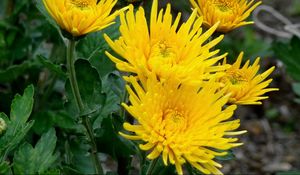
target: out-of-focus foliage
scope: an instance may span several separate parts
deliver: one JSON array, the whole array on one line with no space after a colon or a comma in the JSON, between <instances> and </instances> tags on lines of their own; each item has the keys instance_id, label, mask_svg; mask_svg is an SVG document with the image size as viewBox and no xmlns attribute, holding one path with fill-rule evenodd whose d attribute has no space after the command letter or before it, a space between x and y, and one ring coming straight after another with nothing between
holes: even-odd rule
<instances>
[{"instance_id":1,"label":"out-of-focus foliage","mask_svg":"<svg viewBox=\"0 0 300 175\"><path fill-rule=\"evenodd\" d=\"M86 136L86 131L78 114L69 85L65 59L66 55L66 42L54 21L47 13L41 0L0 0L0 117L5 121L7 128L0 135L0 174L95 174L92 160L90 156L91 152L90 140ZM75 65L79 85L84 103L88 110L84 111L89 117L98 147L98 156L106 157L101 163L109 168L107 174L121 174L136 173L136 169L141 165L141 173L145 175L150 163L145 157L145 153L140 152L136 143L125 139L118 134L126 118L122 117L125 112L120 105L127 97L125 93L125 83L122 78L123 74L117 71L114 65L103 52L107 51L113 53L103 38L104 32L114 40L120 36L119 29L120 22L118 18L115 23L104 30L87 35L76 44L76 61ZM300 58L300 38L294 38L289 42L277 42L272 45L256 32L252 27L248 26L228 34L218 47L224 52L229 52L228 60L237 56L240 51L245 50L245 58L254 58L261 56L267 67L278 59L283 63L283 73L285 68L291 78L288 82L289 87L293 89L294 102L300 103ZM172 1L172 13L182 12L182 19L180 23L187 19L191 11L188 1ZM115 9L121 8L133 2L136 8L140 5L145 7L146 14L149 13L152 1L144 0L119 0ZM160 157L153 172L160 175L175 174L175 166L165 167ZM271 116L268 120L278 120L281 108L266 105L266 116ZM292 118L283 126L289 128L295 128L296 119ZM200 173L188 165L184 168L191 174L198 174ZM216 159L223 161L235 158L233 151L228 156ZM296 5L292 14L299 14L299 10ZM161 1L160 6L164 6L167 1ZM114 162L113 167L105 164ZM286 76L282 79L289 79L285 74L280 76Z\"/></svg>"},{"instance_id":2,"label":"out-of-focus foliage","mask_svg":"<svg viewBox=\"0 0 300 175\"><path fill-rule=\"evenodd\" d=\"M11 172L32 174L36 173L49 174L71 173L80 174L89 174L94 173L91 159L89 155L90 149L89 142L85 136L85 130L81 125L72 98L71 92L67 78L65 58L66 54L64 40L53 20L46 13L42 1L12 0L2 0L0 4L1 9L0 16L0 94L1 100L0 105L1 117L5 120L7 127L0 139L0 153L1 157L0 170L1 174ZM107 146L99 147L100 151L108 154L115 160L128 158L135 153L135 145L119 136L118 133L124 120L118 116L123 112L119 106L124 97L124 83L120 75L116 70L113 63L105 56L104 51L110 49L103 38L103 33L107 33L113 38L119 37L118 22L104 30L87 36L76 45L77 51L76 71L85 104L89 110L84 113L89 114L96 136L97 141ZM33 84L35 88L34 103L33 98L34 89L31 85L25 90L23 96L17 95L13 101L15 93L21 93L29 84ZM128 4L120 1L118 8ZM6 117L10 110L12 115ZM105 133L101 128L106 127ZM110 146L116 144L117 148ZM124 167L130 166L124 163ZM117 144L112 142L112 138Z\"/></svg>"},{"instance_id":3,"label":"out-of-focus foliage","mask_svg":"<svg viewBox=\"0 0 300 175\"><path fill-rule=\"evenodd\" d=\"M287 71L291 76L294 79L298 81L300 81L300 61L299 57L300 53L300 39L296 37L293 37L289 43L276 42L273 46L273 49L275 53L281 61L285 64Z\"/></svg>"},{"instance_id":4,"label":"out-of-focus foliage","mask_svg":"<svg viewBox=\"0 0 300 175\"><path fill-rule=\"evenodd\" d=\"M299 84L300 78L300 58L299 60L300 52L300 38L294 37L287 43L279 42L274 42L273 47L274 52L278 58L279 59L283 62L286 68L287 73L295 80L299 82L296 82L292 83L292 89L297 96L294 100L295 102L300 104L300 82Z\"/></svg>"}]
</instances>

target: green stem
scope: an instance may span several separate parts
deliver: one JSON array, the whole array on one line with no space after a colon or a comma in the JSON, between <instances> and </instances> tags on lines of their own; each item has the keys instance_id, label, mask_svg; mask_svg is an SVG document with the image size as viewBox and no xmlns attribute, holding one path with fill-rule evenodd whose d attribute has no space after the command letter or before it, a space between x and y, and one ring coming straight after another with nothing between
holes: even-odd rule
<instances>
[{"instance_id":1,"label":"green stem","mask_svg":"<svg viewBox=\"0 0 300 175\"><path fill-rule=\"evenodd\" d=\"M82 100L79 89L76 77L75 67L74 63L75 63L74 55L75 51L75 46L76 42L72 40L69 40L67 50L67 65L69 76L70 83L73 95L74 95L75 99L79 112L80 113L84 110L84 106Z\"/></svg>"},{"instance_id":2,"label":"green stem","mask_svg":"<svg viewBox=\"0 0 300 175\"><path fill-rule=\"evenodd\" d=\"M157 163L158 159L157 157L156 159L155 159L151 161L149 166L146 172L146 175L153 175L153 171Z\"/></svg>"},{"instance_id":3,"label":"green stem","mask_svg":"<svg viewBox=\"0 0 300 175\"><path fill-rule=\"evenodd\" d=\"M93 161L95 165L96 170L96 174L104 174L101 164L101 163L97 155L97 147L94 136L90 120L89 121L89 116L85 115L84 117L83 115L83 124L85 127L87 131L87 133L89 137L92 148L90 149L92 149L92 153L91 155L93 159Z\"/></svg>"},{"instance_id":4,"label":"green stem","mask_svg":"<svg viewBox=\"0 0 300 175\"><path fill-rule=\"evenodd\" d=\"M121 107L120 114L120 115L124 121L128 121L128 118L126 116L126 111L124 107ZM129 95L126 89L123 95L121 103L127 103Z\"/></svg>"},{"instance_id":5,"label":"green stem","mask_svg":"<svg viewBox=\"0 0 300 175\"><path fill-rule=\"evenodd\" d=\"M79 113L82 118L82 121L85 128L87 132L87 135L90 141L92 151L91 154L93 161L95 166L96 174L104 174L103 171L99 158L97 155L97 146L95 140L93 131L89 120L89 116L81 114L84 112L84 106L80 93L76 76L75 67L75 58L74 60L75 46L76 42L73 40L69 40L67 48L67 65L69 76L70 83L72 91L73 94L75 99L78 110Z\"/></svg>"}]
</instances>

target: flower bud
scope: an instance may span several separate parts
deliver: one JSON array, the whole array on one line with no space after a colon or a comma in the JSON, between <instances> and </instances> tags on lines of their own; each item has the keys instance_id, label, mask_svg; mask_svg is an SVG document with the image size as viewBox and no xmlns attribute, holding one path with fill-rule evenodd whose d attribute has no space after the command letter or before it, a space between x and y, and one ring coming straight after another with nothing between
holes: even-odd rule
<instances>
[{"instance_id":1,"label":"flower bud","mask_svg":"<svg viewBox=\"0 0 300 175\"><path fill-rule=\"evenodd\" d=\"M0 118L0 134L1 134L6 130L7 126L5 121L3 120L5 119Z\"/></svg>"}]
</instances>

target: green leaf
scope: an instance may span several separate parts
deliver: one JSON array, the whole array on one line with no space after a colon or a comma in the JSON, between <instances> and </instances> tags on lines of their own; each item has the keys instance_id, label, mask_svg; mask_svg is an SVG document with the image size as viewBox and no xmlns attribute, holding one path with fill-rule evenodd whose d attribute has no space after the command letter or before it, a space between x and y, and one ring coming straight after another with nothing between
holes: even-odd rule
<instances>
[{"instance_id":1,"label":"green leaf","mask_svg":"<svg viewBox=\"0 0 300 175\"><path fill-rule=\"evenodd\" d=\"M27 61L23 63L18 65L13 65L4 70L0 70L0 83L8 83L13 81L24 74L26 71L36 65L32 62Z\"/></svg>"},{"instance_id":2,"label":"green leaf","mask_svg":"<svg viewBox=\"0 0 300 175\"><path fill-rule=\"evenodd\" d=\"M52 128L47 133L43 134L39 141L37 143L34 148L28 143L23 144L19 149L14 155L14 162L13 169L15 174L28 174L41 173L45 171L49 168L54 164L58 157L58 154L54 154L57 138L55 134L55 130Z\"/></svg>"},{"instance_id":3,"label":"green leaf","mask_svg":"<svg viewBox=\"0 0 300 175\"><path fill-rule=\"evenodd\" d=\"M105 101L106 96L105 95L102 91L102 85L101 80L98 73L96 69L92 67L90 63L87 60L79 59L75 62L76 78L77 76L78 85L82 100L84 104L84 108L85 110L82 115L87 114L96 113L100 112L103 105ZM67 104L69 109L70 114L73 114L73 116L78 116L78 114L74 96L73 96L69 81L67 81L65 90L66 89L68 100L70 103Z\"/></svg>"},{"instance_id":4,"label":"green leaf","mask_svg":"<svg viewBox=\"0 0 300 175\"><path fill-rule=\"evenodd\" d=\"M290 75L290 76L296 80L300 81L300 61L299 57L300 53L300 39L296 37L293 37L289 43L287 43L275 42L273 45L273 50L278 58L279 59L285 64L287 71Z\"/></svg>"},{"instance_id":5,"label":"green leaf","mask_svg":"<svg viewBox=\"0 0 300 175\"><path fill-rule=\"evenodd\" d=\"M16 123L17 126L22 124L26 122L28 119L32 111L33 104L33 100L34 88L32 84L25 89L23 97L22 95L21 97L18 93L15 97L12 103L11 107L10 118L12 122Z\"/></svg>"},{"instance_id":6,"label":"green leaf","mask_svg":"<svg viewBox=\"0 0 300 175\"><path fill-rule=\"evenodd\" d=\"M77 137L70 140L66 141L65 145L67 145L66 148L68 151L68 157L71 167L67 166L64 167L65 174L95 174L94 168L93 161L90 154L86 154L89 152L90 146L86 141L86 137Z\"/></svg>"},{"instance_id":7,"label":"green leaf","mask_svg":"<svg viewBox=\"0 0 300 175\"><path fill-rule=\"evenodd\" d=\"M53 123L52 116L50 114L51 110L47 111L40 111L34 114L33 117L35 121L35 122L32 129L38 134L41 135L41 134L46 132L51 128L54 126L54 121Z\"/></svg>"},{"instance_id":8,"label":"green leaf","mask_svg":"<svg viewBox=\"0 0 300 175\"><path fill-rule=\"evenodd\" d=\"M0 163L0 174L5 174L9 172L10 170L11 172L10 167L10 166L8 162L6 161L4 161Z\"/></svg>"},{"instance_id":9,"label":"green leaf","mask_svg":"<svg viewBox=\"0 0 300 175\"><path fill-rule=\"evenodd\" d=\"M119 37L120 35L119 29L120 23L120 22L119 18L117 18L114 24L103 30L98 32L92 33L88 35L78 43L77 47L77 52L79 57L82 58L89 60L89 61L93 67L95 67L101 77L102 77L116 70L115 65L105 54L104 52L106 51L113 52L112 50L106 42L103 36L105 32L111 39L115 39Z\"/></svg>"},{"instance_id":10,"label":"green leaf","mask_svg":"<svg viewBox=\"0 0 300 175\"><path fill-rule=\"evenodd\" d=\"M50 169L42 173L39 174L41 175L61 175L62 174L60 170L58 169Z\"/></svg>"},{"instance_id":11,"label":"green leaf","mask_svg":"<svg viewBox=\"0 0 300 175\"><path fill-rule=\"evenodd\" d=\"M47 68L52 72L56 74L58 76L64 80L68 79L67 78L67 76L65 72L64 73L60 66L53 63L46 58L41 55L38 55L37 59L38 59L43 66Z\"/></svg>"},{"instance_id":12,"label":"green leaf","mask_svg":"<svg viewBox=\"0 0 300 175\"><path fill-rule=\"evenodd\" d=\"M73 131L71 132L77 132L77 130L80 134L82 130L82 125L78 125L78 124L66 111L62 110L58 111L49 110L45 111L40 111L36 113L33 116L34 120L35 118L35 122L33 128L34 132L40 135L45 132L49 130L52 127L56 126L62 129L71 130Z\"/></svg>"},{"instance_id":13,"label":"green leaf","mask_svg":"<svg viewBox=\"0 0 300 175\"><path fill-rule=\"evenodd\" d=\"M1 117L7 122L7 130L4 135L0 138L0 155L2 159L2 160L6 158L7 154L12 150L22 141L29 130L32 126L33 125L33 121L31 121L27 122L28 119L31 113L33 105L33 99L34 87L31 85L25 89L23 96L21 96L17 94L14 99L11 106L11 112L10 121L8 118L4 113L0 113Z\"/></svg>"},{"instance_id":14,"label":"green leaf","mask_svg":"<svg viewBox=\"0 0 300 175\"><path fill-rule=\"evenodd\" d=\"M130 141L124 138L117 133L121 130L122 124L123 123L118 116L109 116L111 117L104 118L100 129L96 130L98 139L97 141L98 145L102 145L101 146L99 151L106 153L110 155L114 158L116 159L119 157L128 157L136 152L136 146ZM109 143L115 143L113 144L107 144Z\"/></svg>"},{"instance_id":15,"label":"green leaf","mask_svg":"<svg viewBox=\"0 0 300 175\"><path fill-rule=\"evenodd\" d=\"M101 123L103 118L105 118L114 113L121 110L121 106L120 105L124 97L125 93L125 83L121 76L120 77L119 72L115 72L107 75L103 78L103 90L106 95L106 100L104 105L101 111L101 113L97 118L94 123L93 129L98 127L98 129Z\"/></svg>"},{"instance_id":16,"label":"green leaf","mask_svg":"<svg viewBox=\"0 0 300 175\"><path fill-rule=\"evenodd\" d=\"M52 120L55 124L57 126L61 128L68 129L75 129L79 127L75 120L66 113L66 111L60 111L56 112L49 112L48 116L49 115L50 115L52 119Z\"/></svg>"}]
</instances>

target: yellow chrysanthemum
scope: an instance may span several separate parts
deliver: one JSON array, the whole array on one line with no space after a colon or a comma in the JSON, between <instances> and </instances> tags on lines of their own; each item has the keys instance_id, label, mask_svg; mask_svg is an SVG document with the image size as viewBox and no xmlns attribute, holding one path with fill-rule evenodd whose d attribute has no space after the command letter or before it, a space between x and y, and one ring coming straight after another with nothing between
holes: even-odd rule
<instances>
[{"instance_id":1,"label":"yellow chrysanthemum","mask_svg":"<svg viewBox=\"0 0 300 175\"><path fill-rule=\"evenodd\" d=\"M171 8L169 3L164 13L163 9L158 12L158 1L154 0L151 11L150 27L148 29L147 21L145 17L144 9L140 7L135 14L132 6L129 7L129 11L120 14L121 24L120 28L121 36L118 40L113 41L105 34L105 38L112 49L120 55L124 59L119 59L108 53L106 53L112 61L116 63L117 68L122 71L138 74L140 78L145 79L150 72L154 72L160 79L167 79L170 77L175 77L181 81L200 80L205 78L204 74L221 69L223 67L211 66L226 55L213 57L220 51L218 50L211 51L209 50L222 40L222 35L210 42L206 41L214 32L218 25L217 24L204 33L202 33L202 18L197 18L197 11L193 12L187 22L179 26L181 14L179 13L176 19L172 20Z\"/></svg>"},{"instance_id":2,"label":"yellow chrysanthemum","mask_svg":"<svg viewBox=\"0 0 300 175\"><path fill-rule=\"evenodd\" d=\"M249 66L250 62L249 63L249 59L242 68L241 64L243 57L243 51L238 57L236 61L230 68L226 70L225 75L219 81L230 87L226 91L231 94L229 101L231 103L244 105L249 104L261 104L260 100L267 99L269 96L263 96L265 93L278 90L278 88L265 88L270 84L272 79L265 80L273 71L276 67L272 67L266 71L258 75L259 67L260 69L259 62L260 58L257 58L253 64Z\"/></svg>"},{"instance_id":3,"label":"yellow chrysanthemum","mask_svg":"<svg viewBox=\"0 0 300 175\"><path fill-rule=\"evenodd\" d=\"M225 33L244 25L253 24L253 22L249 22L245 21L246 19L257 6L262 3L260 1L255 3L254 4L254 0L249 1L247 0L190 0L191 3L193 7L198 9L198 14L204 18L204 23L207 27L211 27L212 26L218 22L220 22L220 25L218 26L217 31Z\"/></svg>"},{"instance_id":4,"label":"yellow chrysanthemum","mask_svg":"<svg viewBox=\"0 0 300 175\"><path fill-rule=\"evenodd\" d=\"M155 159L161 155L165 165L174 164L178 173L183 174L182 165L186 162L206 174L222 174L218 169L223 166L213 160L217 156L223 156L227 154L227 150L242 144L235 142L239 139L230 137L244 133L246 131L232 131L238 128L240 124L240 120L229 120L237 106L233 105L227 107L223 106L228 102L229 95L224 96L224 90L217 91L218 87L212 79L201 88L169 81L160 82L153 78L148 79L142 86L137 82L136 78L130 77L129 80L133 88L127 85L127 90L129 94L130 106L123 104L127 111L136 119L137 123L135 124L124 123L124 128L128 131L133 132L133 135L119 133L126 138L133 140L140 140L145 143L139 145L140 149L151 151L146 158Z\"/></svg>"},{"instance_id":5,"label":"yellow chrysanthemum","mask_svg":"<svg viewBox=\"0 0 300 175\"><path fill-rule=\"evenodd\" d=\"M100 0L98 3L98 0L43 0L45 6L50 15L54 18L58 25L64 30L68 32L74 37L81 36L91 32L94 32L102 29L112 24L115 18L119 14L119 10L112 14L110 14L115 4L116 4L117 0Z\"/></svg>"}]
</instances>

